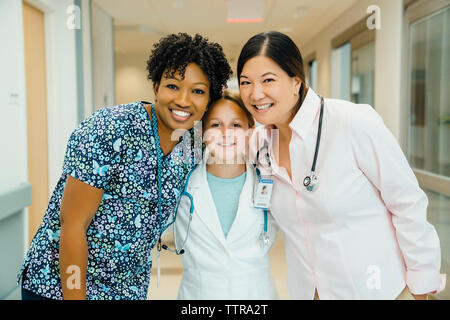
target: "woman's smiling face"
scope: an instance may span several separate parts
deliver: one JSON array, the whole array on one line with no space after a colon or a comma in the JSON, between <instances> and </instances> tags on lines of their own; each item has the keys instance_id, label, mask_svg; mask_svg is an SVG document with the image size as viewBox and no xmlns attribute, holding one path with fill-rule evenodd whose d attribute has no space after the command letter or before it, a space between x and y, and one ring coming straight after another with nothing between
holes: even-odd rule
<instances>
[{"instance_id":1,"label":"woman's smiling face","mask_svg":"<svg viewBox=\"0 0 450 320\"><path fill-rule=\"evenodd\" d=\"M263 56L257 56L248 60L243 67L239 82L241 97L246 107L258 122L265 125L272 124L286 125L293 119L293 110L299 98L299 92L301 81L299 77L291 77L276 63L270 58Z\"/></svg>"},{"instance_id":2,"label":"woman's smiling face","mask_svg":"<svg viewBox=\"0 0 450 320\"><path fill-rule=\"evenodd\" d=\"M172 76L168 76L164 73L159 84L154 84L155 96L155 110L159 119L166 130L173 131L177 129L184 129L188 130L193 127L195 121L200 121L206 111L210 98L210 83L207 76L199 66L195 63L191 63L186 66L183 80L178 71Z\"/></svg>"}]
</instances>

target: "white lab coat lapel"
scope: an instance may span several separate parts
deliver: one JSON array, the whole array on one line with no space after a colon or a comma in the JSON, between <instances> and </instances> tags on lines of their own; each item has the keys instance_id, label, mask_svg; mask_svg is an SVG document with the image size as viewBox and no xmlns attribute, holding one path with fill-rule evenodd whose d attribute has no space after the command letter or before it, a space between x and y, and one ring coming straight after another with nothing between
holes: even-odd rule
<instances>
[{"instance_id":1,"label":"white lab coat lapel","mask_svg":"<svg viewBox=\"0 0 450 320\"><path fill-rule=\"evenodd\" d=\"M247 165L247 173L246 178L239 200L239 204L235 219L234 220L226 239L227 242L231 242L235 240L247 232L247 230L251 230L251 228L256 228L255 221L258 217L263 221L262 211L260 217L254 214L254 210L252 201L254 184L256 174L254 169L249 165Z\"/></svg>"},{"instance_id":2,"label":"white lab coat lapel","mask_svg":"<svg viewBox=\"0 0 450 320\"><path fill-rule=\"evenodd\" d=\"M194 215L197 215L201 221L205 224L214 236L216 238L226 247L225 238L220 223L217 212L208 183L206 176L206 165L203 161L199 166L198 170L192 176L188 187L188 191L193 196L194 202Z\"/></svg>"}]
</instances>

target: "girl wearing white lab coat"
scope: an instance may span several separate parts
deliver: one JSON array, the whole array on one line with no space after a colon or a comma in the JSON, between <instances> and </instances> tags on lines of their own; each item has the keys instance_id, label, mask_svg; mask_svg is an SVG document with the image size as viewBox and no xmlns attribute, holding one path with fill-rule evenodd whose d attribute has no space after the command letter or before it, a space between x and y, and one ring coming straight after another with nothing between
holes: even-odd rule
<instances>
[{"instance_id":1,"label":"girl wearing white lab coat","mask_svg":"<svg viewBox=\"0 0 450 320\"><path fill-rule=\"evenodd\" d=\"M396 140L385 126L381 118L372 107L334 99L322 99L310 88L306 87L300 51L290 38L278 32L267 32L252 37L244 46L239 57L237 70L241 95L246 107L258 122L266 126L256 129L250 146L253 156L266 143L268 147L261 153L270 157L271 165L265 167L274 178L271 212L285 236L286 254L288 270L288 288L292 299L426 299L427 294L439 292L445 285L445 275L440 275L441 254L439 240L435 229L426 219L427 197L421 189ZM314 174L319 181L311 190Z\"/></svg>"},{"instance_id":2,"label":"girl wearing white lab coat","mask_svg":"<svg viewBox=\"0 0 450 320\"><path fill-rule=\"evenodd\" d=\"M182 260L183 264L183 275L177 299L277 299L277 294L270 268L269 251L275 241L277 230L272 217L268 215L267 233L269 240L264 246L262 239L264 228L264 212L253 207L253 195L254 185L257 175L254 168L242 161L245 154L247 130L254 125L253 119L243 105L239 97L225 91L224 98L211 106L204 118L203 126L205 131L206 146L204 160L194 171L189 180L187 191L193 198L194 210L189 228L190 202L188 196L181 199L175 224L175 237L177 246L181 247L188 231L188 236L183 248ZM217 194L217 189L211 183L234 183L239 180L242 182L239 186L233 185L234 190L225 194ZM233 197L232 193L238 196Z\"/></svg>"}]
</instances>

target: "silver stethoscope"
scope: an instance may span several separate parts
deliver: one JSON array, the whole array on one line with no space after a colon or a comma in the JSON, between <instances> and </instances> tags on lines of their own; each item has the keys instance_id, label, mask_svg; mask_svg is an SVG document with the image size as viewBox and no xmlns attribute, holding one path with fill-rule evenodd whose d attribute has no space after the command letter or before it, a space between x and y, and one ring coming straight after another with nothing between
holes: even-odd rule
<instances>
[{"instance_id":1,"label":"silver stethoscope","mask_svg":"<svg viewBox=\"0 0 450 320\"><path fill-rule=\"evenodd\" d=\"M180 250L177 247L176 231L173 233L174 239L174 249L170 249L166 244L162 245L161 248L170 252L180 255L184 254L185 252L184 248L189 236L190 228L194 211L194 204L193 197L187 190L188 183L191 175L197 166L196 164L193 169L189 172L184 186L183 192L181 193L176 206L173 215L175 216L172 220L163 230L167 229L170 225L175 223L178 211L179 206L183 197L184 196L188 198L190 203L189 210L189 218L188 225L186 231L185 237L183 239Z\"/></svg>"},{"instance_id":2,"label":"silver stethoscope","mask_svg":"<svg viewBox=\"0 0 450 320\"><path fill-rule=\"evenodd\" d=\"M310 175L306 176L303 180L303 184L306 189L311 192L316 190L318 186L319 182L318 178L316 174L316 166L317 160L320 144L322 125L324 109L324 98L320 96L321 100L321 105L319 119L318 130L315 150L313 162ZM263 147L257 151L255 167L259 163L259 159L260 151L266 149L265 155L265 159L269 167L271 167L271 163L268 146L267 141L265 141Z\"/></svg>"}]
</instances>

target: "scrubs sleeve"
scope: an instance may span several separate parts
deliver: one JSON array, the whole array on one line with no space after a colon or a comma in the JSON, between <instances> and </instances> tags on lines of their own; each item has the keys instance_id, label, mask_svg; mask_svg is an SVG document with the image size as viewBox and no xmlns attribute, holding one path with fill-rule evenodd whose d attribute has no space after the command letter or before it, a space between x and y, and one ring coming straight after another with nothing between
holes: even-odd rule
<instances>
[{"instance_id":1,"label":"scrubs sleeve","mask_svg":"<svg viewBox=\"0 0 450 320\"><path fill-rule=\"evenodd\" d=\"M107 190L111 179L120 161L124 147L124 132L120 120L114 118L108 108L103 108L98 111L81 123L72 133L68 142L64 160L63 169L64 173L73 177L87 184L99 189Z\"/></svg>"},{"instance_id":2,"label":"scrubs sleeve","mask_svg":"<svg viewBox=\"0 0 450 320\"><path fill-rule=\"evenodd\" d=\"M406 282L411 292L415 294L435 293L445 289L445 275L440 275L441 259L441 253L439 240L436 230L427 220L427 212L428 200L426 195L420 187L416 178L406 158L396 140L384 123L382 119L370 105L356 105L354 110L349 115L348 129L349 128L354 157L359 168L377 189L388 210L392 213L392 219L396 234L397 240L404 257L407 269Z\"/></svg>"}]
</instances>

